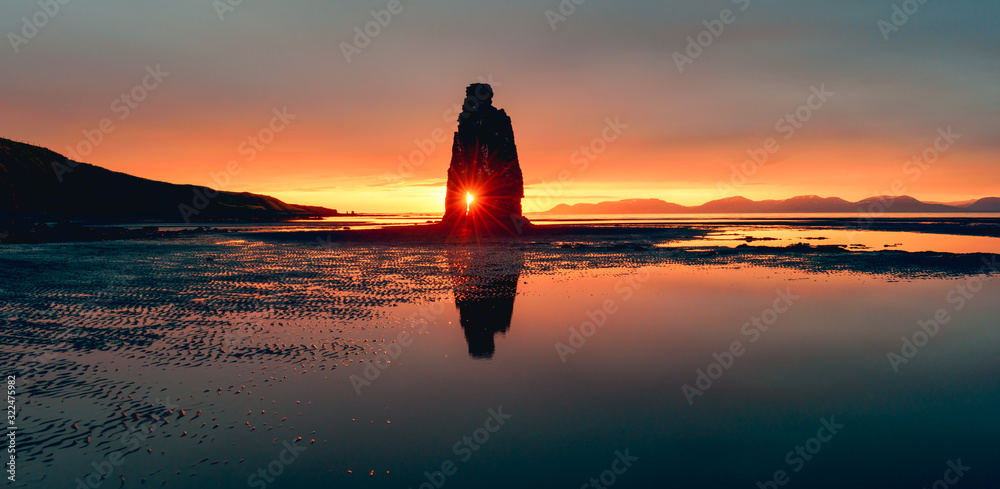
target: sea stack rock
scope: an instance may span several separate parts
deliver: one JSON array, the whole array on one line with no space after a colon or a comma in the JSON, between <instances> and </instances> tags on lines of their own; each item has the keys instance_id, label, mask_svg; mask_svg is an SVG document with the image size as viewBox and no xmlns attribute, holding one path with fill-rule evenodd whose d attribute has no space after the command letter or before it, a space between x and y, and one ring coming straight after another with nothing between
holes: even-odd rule
<instances>
[{"instance_id":1,"label":"sea stack rock","mask_svg":"<svg viewBox=\"0 0 1000 489\"><path fill-rule=\"evenodd\" d=\"M516 231L527 221L522 217L521 199L524 195L522 174L518 159L511 121L504 110L492 106L493 90L489 84L476 83L467 87L465 100L454 139L451 163L448 172L447 190L443 223L455 227L465 227L481 231L492 231L500 229Z\"/></svg>"}]
</instances>

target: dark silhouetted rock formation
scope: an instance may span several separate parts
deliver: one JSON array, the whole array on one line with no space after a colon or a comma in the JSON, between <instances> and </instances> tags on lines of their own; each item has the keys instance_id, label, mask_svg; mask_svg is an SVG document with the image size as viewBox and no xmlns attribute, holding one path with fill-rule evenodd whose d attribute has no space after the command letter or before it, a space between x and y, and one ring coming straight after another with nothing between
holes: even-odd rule
<instances>
[{"instance_id":1,"label":"dark silhouetted rock formation","mask_svg":"<svg viewBox=\"0 0 1000 489\"><path fill-rule=\"evenodd\" d=\"M518 159L511 121L504 110L495 108L492 104L493 91L489 84L475 83L466 88L466 98L454 138L452 158L448 173L445 220L446 225L472 227L476 229L511 229L519 222L523 222L521 200L524 195L522 174Z\"/></svg>"},{"instance_id":2,"label":"dark silhouetted rock formation","mask_svg":"<svg viewBox=\"0 0 1000 489\"><path fill-rule=\"evenodd\" d=\"M59 220L125 220L150 219L168 221L209 221L219 219L247 219L278 220L338 215L335 209L289 204L267 195L219 191L203 186L178 185L146 179L108 170L98 166L72 161L48 149L0 138L0 216L48 221Z\"/></svg>"}]
</instances>

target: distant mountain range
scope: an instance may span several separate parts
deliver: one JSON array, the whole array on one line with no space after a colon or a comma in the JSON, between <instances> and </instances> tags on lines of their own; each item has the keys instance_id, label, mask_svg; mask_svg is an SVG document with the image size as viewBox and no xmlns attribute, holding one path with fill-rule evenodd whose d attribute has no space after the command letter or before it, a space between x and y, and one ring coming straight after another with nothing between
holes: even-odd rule
<instances>
[{"instance_id":1,"label":"distant mountain range","mask_svg":"<svg viewBox=\"0 0 1000 489\"><path fill-rule=\"evenodd\" d=\"M994 197L983 198L963 205L950 205L922 202L910 196L885 196L868 198L857 202L852 202L836 197L825 198L812 195L780 200L755 201L742 197L733 197L716 200L697 206L685 206L656 199L636 199L571 205L561 204L539 214L565 215L598 214L686 214L709 213L739 214L762 213L856 213L860 212L875 213L968 213L977 212L1000 213L1000 198Z\"/></svg>"},{"instance_id":2,"label":"distant mountain range","mask_svg":"<svg viewBox=\"0 0 1000 489\"><path fill-rule=\"evenodd\" d=\"M23 218L111 220L148 219L171 221L207 221L223 219L261 219L274 220L338 215L336 209L288 204L266 195L220 191L201 186L169 184L112 171L90 164L74 162L48 149L0 138L0 216Z\"/></svg>"}]
</instances>

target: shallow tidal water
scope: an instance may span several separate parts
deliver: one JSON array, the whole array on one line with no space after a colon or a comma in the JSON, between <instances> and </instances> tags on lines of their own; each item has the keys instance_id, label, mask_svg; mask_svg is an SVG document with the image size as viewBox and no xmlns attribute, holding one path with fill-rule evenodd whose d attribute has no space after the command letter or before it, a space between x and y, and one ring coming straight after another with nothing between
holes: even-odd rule
<instances>
[{"instance_id":1,"label":"shallow tidal water","mask_svg":"<svg viewBox=\"0 0 1000 489\"><path fill-rule=\"evenodd\" d=\"M595 482L605 487L928 487L964 466L956 487L995 487L1000 480L1000 419L995 416L1000 399L1000 286L995 275L879 270L859 266L823 271L805 256L756 260L678 257L665 248L571 247L549 243L403 246L270 241L249 236L207 235L173 240L4 246L0 251L5 281L0 285L0 357L8 375L17 375L17 487L573 487Z\"/></svg>"}]
</instances>

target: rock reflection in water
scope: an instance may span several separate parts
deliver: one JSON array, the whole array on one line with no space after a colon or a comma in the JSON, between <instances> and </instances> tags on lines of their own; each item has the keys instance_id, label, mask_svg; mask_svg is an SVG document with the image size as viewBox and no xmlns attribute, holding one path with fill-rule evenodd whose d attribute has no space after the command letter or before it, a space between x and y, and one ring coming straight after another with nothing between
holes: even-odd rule
<instances>
[{"instance_id":1,"label":"rock reflection in water","mask_svg":"<svg viewBox=\"0 0 1000 489\"><path fill-rule=\"evenodd\" d=\"M505 334L510 327L519 277L524 265L524 250L504 245L469 245L448 251L448 261L454 287L455 301L460 314L460 322L465 334L470 356L479 359L488 359L493 357L495 350L495 337L497 333Z\"/></svg>"}]
</instances>

